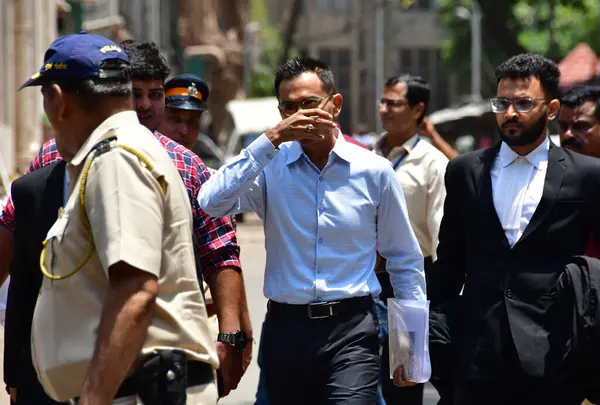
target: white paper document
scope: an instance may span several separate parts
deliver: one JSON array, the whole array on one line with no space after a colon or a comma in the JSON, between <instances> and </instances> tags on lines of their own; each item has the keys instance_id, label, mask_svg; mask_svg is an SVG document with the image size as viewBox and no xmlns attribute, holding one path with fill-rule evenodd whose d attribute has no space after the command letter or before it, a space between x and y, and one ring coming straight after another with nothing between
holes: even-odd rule
<instances>
[{"instance_id":1,"label":"white paper document","mask_svg":"<svg viewBox=\"0 0 600 405\"><path fill-rule=\"evenodd\" d=\"M389 355L390 367L390 378L393 378L394 371L402 365L404 372L403 378L408 381L420 383L426 383L431 378L431 367L429 353L429 301L403 300L392 298L388 300Z\"/></svg>"}]
</instances>

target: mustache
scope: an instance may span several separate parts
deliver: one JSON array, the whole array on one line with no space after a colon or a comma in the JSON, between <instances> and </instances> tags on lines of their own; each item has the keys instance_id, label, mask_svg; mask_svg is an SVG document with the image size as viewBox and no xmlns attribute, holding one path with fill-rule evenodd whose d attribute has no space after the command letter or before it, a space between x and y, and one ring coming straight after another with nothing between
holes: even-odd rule
<instances>
[{"instance_id":1,"label":"mustache","mask_svg":"<svg viewBox=\"0 0 600 405\"><path fill-rule=\"evenodd\" d=\"M561 144L561 146L566 147L570 147L580 149L584 148L583 147L582 143L577 139L575 138L571 138L564 140Z\"/></svg>"},{"instance_id":2,"label":"mustache","mask_svg":"<svg viewBox=\"0 0 600 405\"><path fill-rule=\"evenodd\" d=\"M524 125L517 119L512 119L505 121L501 126L502 129L509 125L516 125L520 127L524 127Z\"/></svg>"}]
</instances>

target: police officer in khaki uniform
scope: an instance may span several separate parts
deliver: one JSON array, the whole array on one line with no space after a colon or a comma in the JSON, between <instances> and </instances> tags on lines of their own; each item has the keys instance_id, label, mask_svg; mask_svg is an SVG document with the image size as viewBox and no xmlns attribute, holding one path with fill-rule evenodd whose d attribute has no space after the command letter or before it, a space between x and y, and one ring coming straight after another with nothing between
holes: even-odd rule
<instances>
[{"instance_id":1,"label":"police officer in khaki uniform","mask_svg":"<svg viewBox=\"0 0 600 405\"><path fill-rule=\"evenodd\" d=\"M209 93L209 88L205 81L193 74L185 73L173 77L165 82L165 116L161 122L159 129L160 132L189 149L194 150L200 130L200 120L203 112L207 110L206 102L208 101Z\"/></svg>"},{"instance_id":2,"label":"police officer in khaki uniform","mask_svg":"<svg viewBox=\"0 0 600 405\"><path fill-rule=\"evenodd\" d=\"M127 76L128 58L119 46L104 37L82 33L62 37L53 42L46 53L44 67L21 87L41 84L45 111L55 131L59 152L68 163L70 195L56 222L48 233L40 261L44 279L36 307L32 330L32 357L40 381L51 398L83 405L132 404L215 404L217 400L215 377L218 359L208 326L206 309L196 274L192 241L192 217L187 195L178 172L152 133L140 124L131 103L131 83Z\"/></svg>"}]
</instances>

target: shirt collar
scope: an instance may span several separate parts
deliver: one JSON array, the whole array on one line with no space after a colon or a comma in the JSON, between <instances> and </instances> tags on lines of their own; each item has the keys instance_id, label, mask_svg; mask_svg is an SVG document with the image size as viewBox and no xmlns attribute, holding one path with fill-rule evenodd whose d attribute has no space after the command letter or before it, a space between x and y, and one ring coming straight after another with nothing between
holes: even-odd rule
<instances>
[{"instance_id":1,"label":"shirt collar","mask_svg":"<svg viewBox=\"0 0 600 405\"><path fill-rule=\"evenodd\" d=\"M400 146L397 146L393 148L388 152L388 156L384 156L387 158L394 157L398 157L398 150L400 150L404 153L410 154L414 149L416 145L416 141L420 134L417 133L406 141ZM386 141L388 134L384 133L376 143L374 149L376 153L383 156L383 147Z\"/></svg>"},{"instance_id":2,"label":"shirt collar","mask_svg":"<svg viewBox=\"0 0 600 405\"><path fill-rule=\"evenodd\" d=\"M416 147L416 143L417 139L419 136L420 135L416 134L403 143L402 147L406 152L406 153L410 154L412 150Z\"/></svg>"},{"instance_id":3,"label":"shirt collar","mask_svg":"<svg viewBox=\"0 0 600 405\"><path fill-rule=\"evenodd\" d=\"M351 162L352 156L351 150L349 150L352 146L345 140L344 136L338 128L337 139L332 152L336 155L343 160L347 162Z\"/></svg>"},{"instance_id":4,"label":"shirt collar","mask_svg":"<svg viewBox=\"0 0 600 405\"><path fill-rule=\"evenodd\" d=\"M543 142L534 150L524 157L526 159L538 170L542 170L542 164L548 161L548 156L550 144L549 138L547 135ZM499 153L501 167L505 167L511 164L511 163L520 156L515 152L504 142L502 142Z\"/></svg>"},{"instance_id":5,"label":"shirt collar","mask_svg":"<svg viewBox=\"0 0 600 405\"><path fill-rule=\"evenodd\" d=\"M85 160L85 158L102 137L110 130L125 124L139 123L139 120L135 111L125 111L113 115L108 118L93 131L73 158L69 163L71 166L77 166Z\"/></svg>"},{"instance_id":6,"label":"shirt collar","mask_svg":"<svg viewBox=\"0 0 600 405\"><path fill-rule=\"evenodd\" d=\"M335 155L344 160L350 163L351 157L351 151L348 150L348 142L346 142L343 135L339 129L337 129L336 142L332 151ZM292 142L288 151L286 162L286 165L293 163L299 159L304 153L301 144L298 142Z\"/></svg>"}]
</instances>

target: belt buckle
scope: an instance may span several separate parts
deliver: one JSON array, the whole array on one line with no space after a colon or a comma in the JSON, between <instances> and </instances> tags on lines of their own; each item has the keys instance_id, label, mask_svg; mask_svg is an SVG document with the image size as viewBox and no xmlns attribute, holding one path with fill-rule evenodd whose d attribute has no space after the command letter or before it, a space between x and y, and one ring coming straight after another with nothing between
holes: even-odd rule
<instances>
[{"instance_id":1,"label":"belt buckle","mask_svg":"<svg viewBox=\"0 0 600 405\"><path fill-rule=\"evenodd\" d=\"M328 318L333 316L333 305L340 303L338 302L324 302L322 303L310 303L307 308L308 314L309 319L321 319ZM314 316L312 313L312 308L315 307L320 307L322 306L327 306L329 309L329 314L320 316Z\"/></svg>"}]
</instances>

